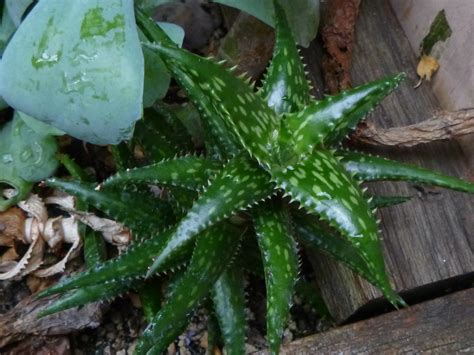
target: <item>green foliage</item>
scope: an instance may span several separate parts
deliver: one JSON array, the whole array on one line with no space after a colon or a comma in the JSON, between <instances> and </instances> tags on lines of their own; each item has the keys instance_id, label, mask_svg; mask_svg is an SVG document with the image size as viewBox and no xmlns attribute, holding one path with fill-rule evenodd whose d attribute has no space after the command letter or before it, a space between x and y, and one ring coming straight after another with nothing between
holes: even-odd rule
<instances>
[{"instance_id":1,"label":"green foliage","mask_svg":"<svg viewBox=\"0 0 474 355\"><path fill-rule=\"evenodd\" d=\"M36 126L35 121L20 113L16 112L12 121L6 123L2 128L0 132L0 183L6 184L16 190L16 196L6 200L0 195L0 211L6 210L9 207L24 199L30 191L33 183L39 181L48 177L56 170L57 164L55 157L57 146L55 139L50 133L55 132L55 130L44 126L40 123Z\"/></svg>"},{"instance_id":2,"label":"green foliage","mask_svg":"<svg viewBox=\"0 0 474 355\"><path fill-rule=\"evenodd\" d=\"M401 82L402 74L367 84L321 101L314 101L283 9L274 1L277 29L274 57L261 87L257 92L244 78L235 77L225 66L182 50L166 36L162 29L141 11L137 11L137 21L147 40L142 46L162 63L185 91L201 116L206 132L203 137L206 149L200 157L196 156L188 133L183 133L183 122L167 107L155 105L147 110L130 144L142 147L148 164L119 172L98 185L83 182L48 179L47 184L76 196L85 203L122 222L131 229L135 237L134 243L118 257L104 261L89 262L89 270L58 282L39 296L68 292L48 310L48 314L80 304L114 296L134 288L140 289L144 299L162 296L154 288L146 289L142 280L159 281L158 275L180 269L180 273L171 276L171 286L162 306L147 302L146 315L150 322L136 348L137 354L160 353L182 332L194 310L209 296L228 353L242 353L245 341L244 290L242 281L245 274L251 272L265 279L267 294L267 336L272 353L278 353L282 334L286 325L299 272L297 241L304 247L322 250L348 266L379 288L394 307L405 304L392 288L385 271L374 208L404 202L405 197L368 197L359 186L360 181L387 179L416 181L472 192L474 184L360 153L332 150L361 119ZM115 154L119 167L134 166L134 159L122 159L123 154ZM151 199L148 189L158 185L162 196ZM141 1L141 6L156 5L154 1ZM73 176L82 176L71 169Z\"/></svg>"}]
</instances>

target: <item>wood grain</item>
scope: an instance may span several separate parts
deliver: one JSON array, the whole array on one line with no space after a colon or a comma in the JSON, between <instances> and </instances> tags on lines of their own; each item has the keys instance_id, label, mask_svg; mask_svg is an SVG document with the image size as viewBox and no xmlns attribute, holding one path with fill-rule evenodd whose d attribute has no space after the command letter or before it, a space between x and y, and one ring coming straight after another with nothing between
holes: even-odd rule
<instances>
[{"instance_id":1,"label":"wood grain","mask_svg":"<svg viewBox=\"0 0 474 355\"><path fill-rule=\"evenodd\" d=\"M474 353L474 289L467 290L459 292L398 311L385 314L381 316L352 324L298 340L289 344L282 349L281 354L406 354L417 354L426 352L437 354ZM258 354L266 354L265 351Z\"/></svg>"},{"instance_id":2,"label":"wood grain","mask_svg":"<svg viewBox=\"0 0 474 355\"><path fill-rule=\"evenodd\" d=\"M410 202L380 211L384 253L388 272L396 290L408 293L439 281L474 272L474 198L470 195L437 188L423 187L414 184L385 182L370 185L371 192L383 195L409 195L416 196ZM352 72L353 84L356 85L402 71L408 73L408 78L368 119L380 128L396 127L414 124L427 118L440 108L436 98L428 85L424 85L416 90L412 89L417 80L415 71L417 59L387 0L364 0L361 5L360 14L356 27L356 42L354 51ZM316 272L318 285L327 304L336 321L343 321L359 309L380 298L379 291L334 260L322 254L312 254L310 258ZM410 149L388 148L368 151L373 153L436 170L473 181L474 158L455 141L430 144ZM309 50L304 51L306 61L316 88L322 88L319 65L321 50L316 42ZM472 143L463 146L472 149Z\"/></svg>"}]
</instances>

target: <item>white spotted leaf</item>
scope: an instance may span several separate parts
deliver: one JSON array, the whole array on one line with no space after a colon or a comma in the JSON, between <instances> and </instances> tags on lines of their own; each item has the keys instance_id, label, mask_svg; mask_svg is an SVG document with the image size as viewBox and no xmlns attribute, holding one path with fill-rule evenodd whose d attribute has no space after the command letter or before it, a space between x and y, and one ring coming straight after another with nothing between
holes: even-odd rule
<instances>
[{"instance_id":1,"label":"white spotted leaf","mask_svg":"<svg viewBox=\"0 0 474 355\"><path fill-rule=\"evenodd\" d=\"M240 154L232 159L216 176L187 213L177 224L176 230L164 249L158 255L150 270L150 274L155 272L164 263L173 258L173 254L190 244L197 234L218 222L246 208L250 205L270 196L274 193L269 174L244 154Z\"/></svg>"},{"instance_id":2,"label":"white spotted leaf","mask_svg":"<svg viewBox=\"0 0 474 355\"><path fill-rule=\"evenodd\" d=\"M318 148L311 155L304 158L297 164L284 170L272 172L272 177L280 188L293 199L300 203L306 210L324 220L359 250L360 253L376 276L388 284L385 273L383 258L378 237L378 227L376 221L367 201L358 185L330 151Z\"/></svg>"},{"instance_id":3,"label":"white spotted leaf","mask_svg":"<svg viewBox=\"0 0 474 355\"><path fill-rule=\"evenodd\" d=\"M290 231L288 215L280 207L275 206L270 202L263 205L256 209L254 215L254 221L257 238L261 252L264 266L267 300L267 337L270 347L271 354L278 354L284 330L287 324L288 318L296 281L298 277L298 265L299 261L297 248Z\"/></svg>"}]
</instances>

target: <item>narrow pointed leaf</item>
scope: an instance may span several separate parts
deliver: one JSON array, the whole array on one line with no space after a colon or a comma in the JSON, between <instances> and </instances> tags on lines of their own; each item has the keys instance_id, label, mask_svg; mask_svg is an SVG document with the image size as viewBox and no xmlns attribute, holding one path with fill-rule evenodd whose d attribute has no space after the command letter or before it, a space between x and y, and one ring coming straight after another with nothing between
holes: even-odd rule
<instances>
[{"instance_id":1,"label":"narrow pointed leaf","mask_svg":"<svg viewBox=\"0 0 474 355\"><path fill-rule=\"evenodd\" d=\"M172 341L183 331L190 314L208 293L212 286L229 265L239 246L241 235L226 223L222 223L205 231L197 241L195 249L186 273L179 280L171 292L165 304L146 329L136 348L136 354L161 354Z\"/></svg>"},{"instance_id":2,"label":"narrow pointed leaf","mask_svg":"<svg viewBox=\"0 0 474 355\"><path fill-rule=\"evenodd\" d=\"M85 305L94 302L103 300L112 299L126 292L132 286L130 281L121 282L123 281L116 281L98 286L91 286L72 291L62 297L54 303L39 313L39 317L43 317L66 310L71 308Z\"/></svg>"},{"instance_id":3,"label":"narrow pointed leaf","mask_svg":"<svg viewBox=\"0 0 474 355\"><path fill-rule=\"evenodd\" d=\"M277 1L274 1L275 15L275 24L276 34L275 47L272 60L260 92L270 106L278 113L284 113L297 111L301 107L308 104L310 100L310 88L306 77L304 68L283 8L279 5Z\"/></svg>"},{"instance_id":4,"label":"narrow pointed leaf","mask_svg":"<svg viewBox=\"0 0 474 355\"><path fill-rule=\"evenodd\" d=\"M70 181L64 181L53 178L46 181L47 185L61 190L72 195L104 212L105 214L131 228L133 232L139 235L147 235L154 234L159 231L170 225L174 222L174 217L168 204L164 201L153 197L151 192L145 192L138 190L119 190L108 188L100 190L96 190L94 185L90 184Z\"/></svg>"},{"instance_id":5,"label":"narrow pointed leaf","mask_svg":"<svg viewBox=\"0 0 474 355\"><path fill-rule=\"evenodd\" d=\"M244 280L240 268L233 265L231 265L219 278L213 286L211 292L215 312L224 342L226 354L233 355L245 354L245 343L246 337L245 333L247 326L245 312L245 299Z\"/></svg>"},{"instance_id":6,"label":"narrow pointed leaf","mask_svg":"<svg viewBox=\"0 0 474 355\"><path fill-rule=\"evenodd\" d=\"M174 253L190 243L196 235L210 226L237 212L246 208L251 204L255 203L269 196L273 193L273 187L269 175L254 162L249 159L244 153L232 159L216 177L208 188L202 194L184 218L177 224L176 231L164 249L157 257L154 263L150 269L151 274L164 262L173 258Z\"/></svg>"},{"instance_id":7,"label":"narrow pointed leaf","mask_svg":"<svg viewBox=\"0 0 474 355\"><path fill-rule=\"evenodd\" d=\"M322 143L333 143L338 141L350 132L357 124L361 120L378 104L390 93L398 86L400 82L405 76L403 73L395 76L376 81L351 89L344 91L337 95L327 97L321 101L315 102L298 112L288 116L285 121L286 130L282 130L281 138L282 144L290 145L294 150L295 154L303 154L308 153L316 146Z\"/></svg>"},{"instance_id":8,"label":"narrow pointed leaf","mask_svg":"<svg viewBox=\"0 0 474 355\"><path fill-rule=\"evenodd\" d=\"M394 305L405 305L405 303L392 289L388 281L380 278L377 273L369 263L367 259L363 257L357 247L339 235L333 230L324 227L318 222L314 216L298 213L293 216L295 230L298 236L299 241L307 247L324 251L346 265L382 291L385 297Z\"/></svg>"},{"instance_id":9,"label":"narrow pointed leaf","mask_svg":"<svg viewBox=\"0 0 474 355\"><path fill-rule=\"evenodd\" d=\"M238 153L240 146L237 139L232 132L227 129L218 112L212 106L206 94L200 86L191 84L187 85L187 83L192 83L192 78L185 72L176 67L170 68L176 80L186 89L193 104L198 110L203 119L203 125L205 126L206 138L206 146L208 150L219 157L228 158ZM178 48L169 39L161 28L155 24L153 20L140 11L137 11L137 18L139 25L148 36L152 42L156 43L165 44L173 48ZM151 51L154 49L146 49Z\"/></svg>"},{"instance_id":10,"label":"narrow pointed leaf","mask_svg":"<svg viewBox=\"0 0 474 355\"><path fill-rule=\"evenodd\" d=\"M129 183L143 183L156 184L168 186L174 186L187 188L193 190L197 190L208 183L209 179L219 171L222 167L222 163L218 161L208 159L194 156L188 156L162 161L155 164L128 170L123 172L120 172L104 181L103 187L122 185Z\"/></svg>"},{"instance_id":11,"label":"narrow pointed leaf","mask_svg":"<svg viewBox=\"0 0 474 355\"><path fill-rule=\"evenodd\" d=\"M250 154L263 164L269 166L273 163L272 152L274 150L280 126L280 120L273 110L267 106L261 96L254 93L251 87L239 78L235 77L230 71L212 61L200 57L183 50L160 44L146 46L161 54L163 59L174 76L178 78L180 72L184 72L186 76L181 83L190 96L192 92L187 89L197 85L201 88L201 92L208 97L212 109L222 117L228 129L238 136L241 144Z\"/></svg>"},{"instance_id":12,"label":"narrow pointed leaf","mask_svg":"<svg viewBox=\"0 0 474 355\"><path fill-rule=\"evenodd\" d=\"M282 336L288 320L290 307L291 306L295 283L298 275L298 254L296 245L290 233L288 218L285 213L278 208L269 203L262 206L256 210L256 215L254 218L257 237L262 255L264 265L267 296L267 338L270 346L270 350L273 355L279 353Z\"/></svg>"},{"instance_id":13,"label":"narrow pointed leaf","mask_svg":"<svg viewBox=\"0 0 474 355\"><path fill-rule=\"evenodd\" d=\"M0 95L10 106L58 128L77 138L96 144L115 144L123 140L131 138L134 124L142 115L142 103L144 74L144 62L136 28L132 0L108 0L105 7L98 2L82 1L66 2L62 0L39 1L21 24L5 50L0 67Z\"/></svg>"},{"instance_id":14,"label":"narrow pointed leaf","mask_svg":"<svg viewBox=\"0 0 474 355\"><path fill-rule=\"evenodd\" d=\"M173 228L143 241L137 242L130 246L124 253L119 256L82 273L61 281L47 289L39 293L38 297L44 297L53 294L62 293L76 288L80 288L112 282L131 280L138 278L144 277L153 259L159 252L173 233ZM192 244L190 249L181 249L181 254L175 254L175 259L170 260L168 264L163 264L161 269L158 272L166 271L172 268L178 267L188 260L192 249Z\"/></svg>"},{"instance_id":15,"label":"narrow pointed leaf","mask_svg":"<svg viewBox=\"0 0 474 355\"><path fill-rule=\"evenodd\" d=\"M278 186L284 190L293 199L299 202L309 212L319 216L326 221L357 248L380 282L388 284L379 240L377 235L378 226L367 202L358 186L331 152L318 148L312 155L305 158L297 165L284 171L277 171L272 174Z\"/></svg>"},{"instance_id":16,"label":"narrow pointed leaf","mask_svg":"<svg viewBox=\"0 0 474 355\"><path fill-rule=\"evenodd\" d=\"M390 180L399 180L410 181L443 187L470 193L474 193L474 183L457 178L448 176L422 168L407 164L383 158L377 157L355 152L343 151L339 151L335 154L343 158L341 162L347 171L354 174L356 178L365 181Z\"/></svg>"},{"instance_id":17,"label":"narrow pointed leaf","mask_svg":"<svg viewBox=\"0 0 474 355\"><path fill-rule=\"evenodd\" d=\"M205 92L200 86L191 84L193 80L187 72L174 67L173 73L178 83L185 88L192 103L197 109L202 119L202 123L205 131L205 140L206 146L210 154L216 155L221 158L229 158L236 155L241 149L240 143L233 131L227 128L218 110L212 104Z\"/></svg>"}]
</instances>

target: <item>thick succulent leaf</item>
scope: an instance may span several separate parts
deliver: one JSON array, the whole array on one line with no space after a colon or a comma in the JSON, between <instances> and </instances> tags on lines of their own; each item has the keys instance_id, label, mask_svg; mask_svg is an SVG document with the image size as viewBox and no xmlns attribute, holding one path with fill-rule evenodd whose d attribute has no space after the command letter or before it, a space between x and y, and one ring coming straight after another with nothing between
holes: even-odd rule
<instances>
[{"instance_id":1,"label":"thick succulent leaf","mask_svg":"<svg viewBox=\"0 0 474 355\"><path fill-rule=\"evenodd\" d=\"M298 112L287 116L285 120L285 129L282 129L281 138L281 144L290 146L296 155L308 153L316 146L322 143L330 143L337 142L350 132L357 124L362 119L384 98L398 86L400 82L405 76L403 73L395 76L376 81L351 89L342 92L334 96L329 96L321 101L317 101Z\"/></svg>"},{"instance_id":2,"label":"thick succulent leaf","mask_svg":"<svg viewBox=\"0 0 474 355\"><path fill-rule=\"evenodd\" d=\"M241 154L232 159L216 177L208 188L201 195L186 215L178 224L172 238L161 253L157 257L150 270L151 274L164 263L173 258L174 253L190 243L198 233L233 214L246 208L250 205L256 203L269 196L273 193L273 186L267 173L245 155Z\"/></svg>"},{"instance_id":3,"label":"thick succulent leaf","mask_svg":"<svg viewBox=\"0 0 474 355\"><path fill-rule=\"evenodd\" d=\"M20 117L17 112L12 120L4 124L0 132L0 184L6 184L17 192L14 197L7 199L3 197L2 191L0 191L0 211L5 210L11 206L26 198L32 187L33 183L49 177L55 171L58 164L55 157L57 146L54 136L39 134L29 127Z\"/></svg>"},{"instance_id":4,"label":"thick succulent leaf","mask_svg":"<svg viewBox=\"0 0 474 355\"><path fill-rule=\"evenodd\" d=\"M47 289L39 293L38 297L44 297L53 294L62 293L74 289L120 281L131 280L145 276L149 266L152 262L154 257L160 252L169 239L173 234L174 229L170 229L145 240L133 244L122 254L116 258L107 261L102 264L75 276L61 281ZM169 264L163 264L161 269L156 271L161 272L170 270L181 266L189 258L192 251L192 245L187 249L182 249L180 255L176 254L174 260L169 260Z\"/></svg>"},{"instance_id":5,"label":"thick succulent leaf","mask_svg":"<svg viewBox=\"0 0 474 355\"><path fill-rule=\"evenodd\" d=\"M21 24L22 18L25 12L31 4L32 4L33 0L5 0L5 4L4 5L6 10L7 10L10 17L15 26L17 27Z\"/></svg>"},{"instance_id":6,"label":"thick succulent leaf","mask_svg":"<svg viewBox=\"0 0 474 355\"><path fill-rule=\"evenodd\" d=\"M16 111L15 114L27 125L34 131L39 135L47 136L51 135L52 136L60 136L66 133L52 126L38 120L19 111Z\"/></svg>"},{"instance_id":7,"label":"thick succulent leaf","mask_svg":"<svg viewBox=\"0 0 474 355\"><path fill-rule=\"evenodd\" d=\"M379 271L375 270L368 260L362 256L359 249L346 239L337 234L336 232L318 222L315 216L298 213L293 215L294 224L294 228L297 234L299 241L309 248L322 250L335 258L363 277L372 284L381 289L385 297L394 305L405 305L404 301L393 291L383 271L381 276Z\"/></svg>"},{"instance_id":8,"label":"thick succulent leaf","mask_svg":"<svg viewBox=\"0 0 474 355\"><path fill-rule=\"evenodd\" d=\"M284 211L270 203L264 205L257 209L254 217L255 229L261 252L264 265L267 299L267 337L270 347L271 354L278 354L281 343L282 336L288 320L295 285L298 275L298 269L299 261L297 248L290 231L288 217Z\"/></svg>"},{"instance_id":9,"label":"thick succulent leaf","mask_svg":"<svg viewBox=\"0 0 474 355\"><path fill-rule=\"evenodd\" d=\"M171 292L166 302L144 332L136 348L136 354L161 354L172 341L182 332L190 313L202 300L209 292L213 285L231 262L238 248L241 238L240 231L235 229L227 223L222 223L206 230L197 241L195 249L186 273L179 280Z\"/></svg>"},{"instance_id":10,"label":"thick succulent leaf","mask_svg":"<svg viewBox=\"0 0 474 355\"><path fill-rule=\"evenodd\" d=\"M412 196L372 196L369 200L369 205L371 209L388 207L404 203L412 199Z\"/></svg>"},{"instance_id":11,"label":"thick succulent leaf","mask_svg":"<svg viewBox=\"0 0 474 355\"><path fill-rule=\"evenodd\" d=\"M168 90L171 79L171 77L160 57L152 51L144 49L143 52L144 56L145 74L143 100L143 107L151 107L155 101L164 98ZM174 43L181 47L184 37L184 31L180 26L169 23L157 23ZM146 36L139 30L140 39L143 41L147 41Z\"/></svg>"},{"instance_id":12,"label":"thick succulent leaf","mask_svg":"<svg viewBox=\"0 0 474 355\"><path fill-rule=\"evenodd\" d=\"M213 61L200 57L181 49L160 44L147 46L160 54L172 73L191 97L193 87L199 86L202 94L207 96L212 110L221 116L228 129L234 132L239 138L240 142L247 151L260 162L269 167L274 160L272 154L277 140L280 127L280 118L265 102L260 95L255 94L250 86L231 72ZM180 75L185 72L186 76Z\"/></svg>"},{"instance_id":13,"label":"thick succulent leaf","mask_svg":"<svg viewBox=\"0 0 474 355\"><path fill-rule=\"evenodd\" d=\"M155 164L120 172L112 176L103 182L103 187L122 185L130 183L144 183L182 187L194 190L199 190L202 186L207 184L210 178L218 172L222 167L221 162L201 157L191 156L186 156L169 160L165 160Z\"/></svg>"},{"instance_id":14,"label":"thick succulent leaf","mask_svg":"<svg viewBox=\"0 0 474 355\"><path fill-rule=\"evenodd\" d=\"M308 104L311 98L309 84L306 78L304 67L294 40L284 10L275 0L275 22L276 34L275 47L272 60L260 92L270 106L278 113L285 113L297 111L301 107Z\"/></svg>"},{"instance_id":15,"label":"thick succulent leaf","mask_svg":"<svg viewBox=\"0 0 474 355\"><path fill-rule=\"evenodd\" d=\"M279 0L281 4L286 11L291 27L292 31L295 35L299 44L303 46L307 47L311 41L316 35L319 23L319 0ZM235 7L248 13L256 17L262 21L272 26L275 24L273 2L272 0L213 0L226 5Z\"/></svg>"},{"instance_id":16,"label":"thick succulent leaf","mask_svg":"<svg viewBox=\"0 0 474 355\"><path fill-rule=\"evenodd\" d=\"M0 56L2 55L5 48L12 35L15 31L16 27L8 12L8 8L4 5L2 13L2 17L0 25Z\"/></svg>"},{"instance_id":17,"label":"thick succulent leaf","mask_svg":"<svg viewBox=\"0 0 474 355\"><path fill-rule=\"evenodd\" d=\"M82 306L93 302L105 300L110 300L124 293L131 288L131 281L127 280L128 281L116 281L109 283L96 286L91 286L72 291L62 297L57 301L39 313L38 317L44 317L59 312L75 307Z\"/></svg>"},{"instance_id":18,"label":"thick succulent leaf","mask_svg":"<svg viewBox=\"0 0 474 355\"><path fill-rule=\"evenodd\" d=\"M185 85L193 81L188 74L174 67L173 74L176 80L188 91L191 101L204 119L202 122L205 128L206 148L211 155L222 158L227 158L236 154L239 149L238 141L231 131L227 130L218 112L211 105L208 98L202 88L196 85ZM137 11L137 21L140 27L147 35L152 42L165 44L171 47L178 48L169 39L161 28L149 17L141 11ZM145 47L145 50L152 51L157 54L156 51Z\"/></svg>"},{"instance_id":19,"label":"thick succulent leaf","mask_svg":"<svg viewBox=\"0 0 474 355\"><path fill-rule=\"evenodd\" d=\"M53 178L46 181L47 185L61 190L76 197L102 211L113 219L118 221L129 227L137 235L142 236L155 234L174 223L175 221L171 208L166 202L153 197L151 192L146 192L132 187L120 189L105 188L101 190L97 190L95 185L91 184L71 181L65 181Z\"/></svg>"},{"instance_id":20,"label":"thick succulent leaf","mask_svg":"<svg viewBox=\"0 0 474 355\"><path fill-rule=\"evenodd\" d=\"M19 176L26 181L34 182L39 181L53 174L58 165L55 155L58 147L54 137L46 133L38 133L27 125L20 114L17 112L12 122L9 140L9 149L8 153L4 151L5 154L11 154L11 161L8 162L4 155L2 162L13 165Z\"/></svg>"},{"instance_id":21,"label":"thick succulent leaf","mask_svg":"<svg viewBox=\"0 0 474 355\"><path fill-rule=\"evenodd\" d=\"M470 193L474 193L474 183L457 178L448 176L422 168L407 164L383 158L377 157L355 152L343 151L338 151L336 154L342 158L341 162L347 171L355 175L356 178L365 181L390 180L401 180L410 181L443 187Z\"/></svg>"},{"instance_id":22,"label":"thick succulent leaf","mask_svg":"<svg viewBox=\"0 0 474 355\"><path fill-rule=\"evenodd\" d=\"M244 281L242 273L239 267L231 265L219 278L213 286L211 292L215 313L217 318L225 346L225 353L231 355L239 355L245 353L245 343L246 337L245 333L247 326L245 312L245 298Z\"/></svg>"},{"instance_id":23,"label":"thick succulent leaf","mask_svg":"<svg viewBox=\"0 0 474 355\"><path fill-rule=\"evenodd\" d=\"M387 283L383 258L377 233L378 226L366 200L358 186L331 152L319 148L310 156L303 159L295 166L282 171L275 171L272 175L277 184L281 188L293 199L297 201L309 212L320 216L320 218L326 221L357 248L380 282Z\"/></svg>"},{"instance_id":24,"label":"thick succulent leaf","mask_svg":"<svg viewBox=\"0 0 474 355\"><path fill-rule=\"evenodd\" d=\"M210 155L218 157L222 159L229 158L236 155L241 150L239 140L232 131L227 128L218 110L212 105L211 101L202 88L197 85L191 85L193 79L184 71L174 67L173 73L178 83L187 90L188 95L192 103L197 109L202 118L201 122L205 130L205 139L206 147Z\"/></svg>"},{"instance_id":25,"label":"thick succulent leaf","mask_svg":"<svg viewBox=\"0 0 474 355\"><path fill-rule=\"evenodd\" d=\"M21 24L4 52L0 69L0 95L13 107L62 130L75 137L96 144L115 144L123 140L131 138L134 124L142 116L142 107L144 62L136 28L132 0L110 0L104 8L94 2L82 1L66 2L62 0L50 0L39 2Z\"/></svg>"}]
</instances>

